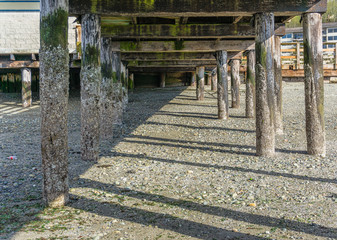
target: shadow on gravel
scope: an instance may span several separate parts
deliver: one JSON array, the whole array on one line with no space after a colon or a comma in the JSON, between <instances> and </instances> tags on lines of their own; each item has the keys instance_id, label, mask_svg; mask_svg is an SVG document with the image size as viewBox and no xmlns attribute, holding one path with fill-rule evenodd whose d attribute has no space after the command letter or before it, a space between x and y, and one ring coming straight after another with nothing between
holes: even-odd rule
<instances>
[{"instance_id":1,"label":"shadow on gravel","mask_svg":"<svg viewBox=\"0 0 337 240\"><path fill-rule=\"evenodd\" d=\"M132 114L133 118L126 121L127 128L121 137L103 143L100 156L116 156L146 159L175 164L182 164L192 166L209 167L242 172L247 172L305 180L336 183L336 180L310 177L252 169L215 165L158 158L134 154L111 153L111 149L121 141L166 146L223 152L233 154L252 156L256 153L219 149L213 147L223 147L239 149L249 148L254 150L255 146L236 145L232 144L189 141L129 135L132 131L142 124L146 123L147 119L158 112L164 105L171 104L187 106L216 107L209 105L200 105L177 103L170 103L171 100L176 99L187 88L180 88L175 90L161 90L157 92L156 99L147 97L145 91L132 96L127 114ZM104 216L108 216L146 225L155 225L162 229L166 229L193 237L204 239L219 236L220 240L224 236L230 236L243 239L268 239L266 238L253 236L238 232L234 232L212 226L183 219L170 215L109 203L96 201L72 194L71 201L68 205L72 207ZM81 181L70 184L70 187L89 187L95 189L101 189L105 191L138 199L144 199L155 202L169 204L182 208L192 210L254 224L276 227L284 226L291 230L307 233L316 236L328 237L335 233L336 229L289 220L236 211L215 206L203 205L195 202L175 199L160 195L151 194L118 187L112 185L80 178ZM27 196L26 199L13 199L12 203L7 202L1 203L0 214L0 238L4 236L6 224L12 224L11 233L12 237L21 228L28 223L40 220L39 215L44 209L40 196ZM69 140L69 147L74 149L69 153L70 167L75 168L79 165L83 167L75 174L70 172L70 176L74 175L79 176L95 164L86 162L78 161L80 153L78 148L73 147L74 143ZM193 117L211 119L215 118L183 112L182 117ZM138 112L134 104L141 100L146 112ZM233 131L254 132L241 129L228 129L215 127L215 129ZM294 151L279 150L285 152L291 153ZM186 144L196 144L200 146L192 146ZM132 138L142 138L136 141ZM190 100L195 98L183 98ZM163 143L153 141L163 141Z\"/></svg>"},{"instance_id":2,"label":"shadow on gravel","mask_svg":"<svg viewBox=\"0 0 337 240\"><path fill-rule=\"evenodd\" d=\"M244 116L232 115L231 115L230 114L229 118L233 118L242 119L249 119Z\"/></svg>"},{"instance_id":3,"label":"shadow on gravel","mask_svg":"<svg viewBox=\"0 0 337 240\"><path fill-rule=\"evenodd\" d=\"M120 142L130 133L163 107L182 93L188 87L175 87L177 88L157 89L143 89L135 90L134 94L130 94L130 101L127 110L125 114L131 116L125 120L125 125L119 138L107 139L101 141L100 156L111 153L111 149ZM21 192L13 197L7 196L4 198L0 197L3 201L0 202L0 239L7 234L14 236L24 225L40 220L39 215L45 209L42 202L42 192L39 196L26 194L22 188L13 188L12 191ZM68 117L69 147L69 177L78 177L97 163L94 162L84 162L80 160L80 126L80 112L70 112ZM11 96L1 95L1 100L5 99L0 104L6 103L7 109L11 110L10 108L14 106L21 109L21 102L20 95ZM70 101L79 102L80 95L79 92L73 92L70 96ZM12 114L3 114L5 119L6 116L14 118L21 115L19 110L16 115L10 116ZM69 122L71 122L71 118L75 119L77 126L69 127ZM38 107L34 101L34 107L22 110L29 111ZM26 181L24 185L30 186L34 183ZM41 146L35 143L32 147L37 149ZM40 159L36 159L36 165L40 166ZM142 110L138 110L140 101L142 105ZM42 185L42 181L36 182L33 184ZM30 126L26 126L25 131L29 131ZM0 173L0 184L3 177ZM30 132L24 136L29 138ZM16 145L19 146L23 143L17 142ZM20 169L20 165L15 167ZM73 187L71 183L69 188ZM1 106L1 110L5 110ZM2 120L0 114L0 121ZM14 172L16 170L9 170ZM76 169L75 171L70 169Z\"/></svg>"},{"instance_id":4,"label":"shadow on gravel","mask_svg":"<svg viewBox=\"0 0 337 240\"><path fill-rule=\"evenodd\" d=\"M254 130L240 129L228 128L212 126L213 127L201 126L197 126L178 124L168 123L164 123L149 121L148 121L144 124L161 125L165 125L177 127L187 128L199 130L198 129L208 130L212 130L229 131L238 132L251 133L255 133L255 131Z\"/></svg>"},{"instance_id":5,"label":"shadow on gravel","mask_svg":"<svg viewBox=\"0 0 337 240\"><path fill-rule=\"evenodd\" d=\"M94 188L115 194L122 195L142 200L144 200L176 206L185 209L199 212L243 222L271 227L284 228L294 231L322 237L336 237L337 232L337 228L329 228L316 224L310 224L286 219L260 215L256 214L237 211L216 206L210 206L191 201L175 199L161 195L146 193L140 191L136 191L87 179L80 179L84 181L81 187L85 187ZM77 196L80 198L77 203L70 204L73 207L105 216L111 216L130 221L147 225L154 224L161 228L167 229L194 237L211 239L211 237L224 236L243 237L243 239L265 239L260 237L253 237L249 235L241 233L235 233L227 230L182 219L169 215L146 211L129 207L124 207L114 204L98 202L94 200L84 198ZM108 204L109 212L101 210L104 204ZM89 206L95 209L89 210L84 206ZM75 200L78 197L74 196Z\"/></svg>"},{"instance_id":6,"label":"shadow on gravel","mask_svg":"<svg viewBox=\"0 0 337 240\"><path fill-rule=\"evenodd\" d=\"M123 141L128 142L132 142L142 144L146 144L159 145L173 147L177 147L195 149L207 150L211 151L215 151L224 153L228 153L240 155L256 156L256 153L247 152L241 151L237 151L221 149L211 148L215 146L231 148L247 149L251 149L255 150L256 148L255 146L243 145L232 144L212 142L205 142L193 141L179 140L153 137L136 135L129 135L128 138L134 138L154 140L164 142L168 142L179 143L176 145L177 144L167 143L153 142L134 140L129 140L127 139ZM306 151L294 150L280 149L276 149L276 152L290 153L299 154L306 154ZM189 144L208 145L211 147L204 147L190 146L191 145L184 146L180 144L182 143Z\"/></svg>"},{"instance_id":7,"label":"shadow on gravel","mask_svg":"<svg viewBox=\"0 0 337 240\"><path fill-rule=\"evenodd\" d=\"M217 108L217 106L215 105L201 105L190 103L192 104L186 104L182 103L170 102L172 103L168 103L168 105L172 105L187 106L202 107L206 107Z\"/></svg>"},{"instance_id":8,"label":"shadow on gravel","mask_svg":"<svg viewBox=\"0 0 337 240\"><path fill-rule=\"evenodd\" d=\"M223 239L224 236L237 239L260 239L265 240L268 238L254 236L238 232L234 232L224 229L180 218L169 214L164 214L140 209L127 206L122 206L118 204L100 202L90 199L81 197L77 202L70 204L71 207L89 212L103 216L115 218L148 226L155 226L159 228L168 230L199 239ZM121 195L126 195L131 197L135 197L139 199L153 199L153 201L160 202L166 202L161 200L162 196L158 195L156 201L156 195L151 196L140 192L136 192L135 195L126 193L121 193ZM171 204L175 204L177 207L183 207L179 205L179 200L175 200L176 202L171 201ZM109 190L116 193L124 190L122 189ZM103 184L100 183L102 190L110 191L104 188ZM79 196L73 195L71 196L76 199ZM91 187L89 183L87 187ZM129 190L123 189L127 191Z\"/></svg>"},{"instance_id":9,"label":"shadow on gravel","mask_svg":"<svg viewBox=\"0 0 337 240\"><path fill-rule=\"evenodd\" d=\"M159 112L154 115L156 115L171 116L185 118L189 118L206 119L217 119L217 116L215 115L212 116L214 117L203 116L201 116L205 114L193 115L189 114L184 112L185 113L177 113L163 112Z\"/></svg>"},{"instance_id":10,"label":"shadow on gravel","mask_svg":"<svg viewBox=\"0 0 337 240\"><path fill-rule=\"evenodd\" d=\"M130 140L126 139L122 141L126 142L133 143L150 145L159 146L171 147L178 148L194 149L199 150L209 151L225 153L231 154L242 155L250 156L254 156L257 154L249 152L237 151L221 149L217 149L209 147L191 146L184 146L180 144L165 143L155 142L144 141L134 140ZM240 146L234 145L232 146L238 147ZM176 141L179 142L181 141Z\"/></svg>"},{"instance_id":11,"label":"shadow on gravel","mask_svg":"<svg viewBox=\"0 0 337 240\"><path fill-rule=\"evenodd\" d=\"M288 178L310 181L337 184L337 179L321 178L313 177L298 175L287 173L281 173L273 171L267 171L265 170L237 167L228 166L224 165L208 164L197 162L191 162L183 161L168 159L153 157L147 156L149 155L137 154L130 154L114 152L114 153L110 154L110 156L115 156L131 158L139 159L156 161L165 163L176 164L181 164L190 166L210 168L214 168L218 169L234 171L248 173L252 173L279 177L280 176Z\"/></svg>"}]
</instances>

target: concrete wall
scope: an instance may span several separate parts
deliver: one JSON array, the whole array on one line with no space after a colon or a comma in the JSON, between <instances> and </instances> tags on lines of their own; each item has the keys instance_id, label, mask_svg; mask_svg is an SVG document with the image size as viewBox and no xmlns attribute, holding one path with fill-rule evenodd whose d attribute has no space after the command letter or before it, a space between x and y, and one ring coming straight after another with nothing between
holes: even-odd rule
<instances>
[{"instance_id":1,"label":"concrete wall","mask_svg":"<svg viewBox=\"0 0 337 240\"><path fill-rule=\"evenodd\" d=\"M0 12L0 54L7 53L39 53L40 41L39 27L40 19L40 12ZM73 18L69 18L69 48L70 52L74 52L76 48L75 29L76 24L73 24L75 18L71 17Z\"/></svg>"}]
</instances>

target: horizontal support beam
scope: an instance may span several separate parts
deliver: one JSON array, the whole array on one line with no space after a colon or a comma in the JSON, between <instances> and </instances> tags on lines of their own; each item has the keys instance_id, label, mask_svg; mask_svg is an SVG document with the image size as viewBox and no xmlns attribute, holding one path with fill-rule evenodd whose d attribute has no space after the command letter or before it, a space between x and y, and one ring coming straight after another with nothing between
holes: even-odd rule
<instances>
[{"instance_id":1,"label":"horizontal support beam","mask_svg":"<svg viewBox=\"0 0 337 240\"><path fill-rule=\"evenodd\" d=\"M191 60L198 59L196 60L207 59L214 59L213 52L145 52L141 53L133 52L122 52L122 60L127 61L146 61L163 60L167 59L172 60L176 59L183 60Z\"/></svg>"},{"instance_id":2,"label":"horizontal support beam","mask_svg":"<svg viewBox=\"0 0 337 240\"><path fill-rule=\"evenodd\" d=\"M255 40L223 40L219 41L215 40L201 41L142 41L138 42L128 41L114 42L112 47L114 51L129 52L192 52L207 52L221 50L225 50L231 52L238 52L246 50L255 48Z\"/></svg>"},{"instance_id":3,"label":"horizontal support beam","mask_svg":"<svg viewBox=\"0 0 337 240\"><path fill-rule=\"evenodd\" d=\"M249 38L255 38L255 29L249 24L189 24L182 25L164 24L153 24L131 25L115 25L102 22L102 37L108 37L114 40L131 39L137 39L141 38L150 39L169 39L182 38L186 39L191 38L195 39L198 38L219 38L223 39L230 38L234 39ZM281 36L285 35L285 23L275 25L275 35Z\"/></svg>"},{"instance_id":4,"label":"horizontal support beam","mask_svg":"<svg viewBox=\"0 0 337 240\"><path fill-rule=\"evenodd\" d=\"M207 66L205 65L212 66L216 67L216 62L215 57L214 59L206 60L169 60L149 61L139 61L141 62L136 61L130 62L128 63L128 67L155 67L162 66L160 67L171 66L175 66L173 65L180 66Z\"/></svg>"},{"instance_id":5,"label":"horizontal support beam","mask_svg":"<svg viewBox=\"0 0 337 240\"><path fill-rule=\"evenodd\" d=\"M327 0L285 0L281 1L275 0L237 0L234 4L232 0L216 0L210 1L206 0L202 1L180 0L169 1L167 0L154 0L150 1L138 0L125 0L121 2L120 0L105 0L101 1L93 0L69 0L69 11L70 15L81 15L89 13L93 13L110 16L147 16L151 17L158 16L165 16L172 17L176 16L180 17L221 16L250 16L258 12L274 12L276 16L280 15L287 16L294 16L304 12L325 12L327 8Z\"/></svg>"},{"instance_id":6,"label":"horizontal support beam","mask_svg":"<svg viewBox=\"0 0 337 240\"><path fill-rule=\"evenodd\" d=\"M288 78L295 77L303 77L304 79L304 71L303 69L295 70L282 69L282 77L290 77ZM335 69L326 69L327 65L324 65L324 67L323 76L328 77L337 77L337 70Z\"/></svg>"},{"instance_id":7,"label":"horizontal support beam","mask_svg":"<svg viewBox=\"0 0 337 240\"><path fill-rule=\"evenodd\" d=\"M162 24L153 24L131 25L120 25L104 24L104 21L102 24L102 36L107 37L114 39L120 39L149 38L153 39L164 38L210 38L254 38L255 32L254 28L249 24L188 24L184 25Z\"/></svg>"},{"instance_id":8,"label":"horizontal support beam","mask_svg":"<svg viewBox=\"0 0 337 240\"><path fill-rule=\"evenodd\" d=\"M214 50L209 52L144 52L140 53L130 52L123 52L122 55L122 60L127 61L168 61L166 60L175 61L179 61L192 60L196 61L203 60L213 60L215 59L214 52L215 54ZM230 59L234 57L238 57L239 53L240 52L228 52L228 59Z\"/></svg>"},{"instance_id":9,"label":"horizontal support beam","mask_svg":"<svg viewBox=\"0 0 337 240\"><path fill-rule=\"evenodd\" d=\"M195 72L197 68L193 67L181 67L176 66L172 67L128 67L129 73L146 73L163 72ZM210 67L209 69L213 69L215 68Z\"/></svg>"},{"instance_id":10,"label":"horizontal support beam","mask_svg":"<svg viewBox=\"0 0 337 240\"><path fill-rule=\"evenodd\" d=\"M39 68L39 62L37 61L0 61L0 69L4 69L19 68Z\"/></svg>"},{"instance_id":11,"label":"horizontal support beam","mask_svg":"<svg viewBox=\"0 0 337 240\"><path fill-rule=\"evenodd\" d=\"M139 67L131 66L129 67L128 68L129 72L133 72L138 73L136 72L143 73L162 72L195 72L196 70L196 66L157 66ZM213 71L216 67L217 66L209 65L202 65L200 66L205 66L205 70L206 72ZM244 66L240 66L240 71L242 74L245 70L245 68ZM230 71L230 67L228 67L228 71Z\"/></svg>"}]
</instances>

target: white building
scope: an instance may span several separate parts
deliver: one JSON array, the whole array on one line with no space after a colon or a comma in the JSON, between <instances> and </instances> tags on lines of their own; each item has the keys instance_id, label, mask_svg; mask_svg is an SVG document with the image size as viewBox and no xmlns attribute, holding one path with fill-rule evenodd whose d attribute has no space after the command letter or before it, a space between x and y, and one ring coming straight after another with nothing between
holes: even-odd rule
<instances>
[{"instance_id":1,"label":"white building","mask_svg":"<svg viewBox=\"0 0 337 240\"><path fill-rule=\"evenodd\" d=\"M6 0L7 1L0 1L0 54L31 53L38 53L40 46L40 0L14 0L10 1ZM69 18L69 51L74 52L76 48L76 37L75 30L76 24L73 23L76 18Z\"/></svg>"},{"instance_id":2,"label":"white building","mask_svg":"<svg viewBox=\"0 0 337 240\"><path fill-rule=\"evenodd\" d=\"M333 43L337 42L337 22L332 22L334 23L323 23L322 30L322 39L323 43L329 43L329 42ZM297 28L288 28L286 29L286 33L287 34L282 37L282 43L302 42L303 40L303 30L302 26ZM334 48L334 44L324 44L323 47L326 48Z\"/></svg>"}]
</instances>

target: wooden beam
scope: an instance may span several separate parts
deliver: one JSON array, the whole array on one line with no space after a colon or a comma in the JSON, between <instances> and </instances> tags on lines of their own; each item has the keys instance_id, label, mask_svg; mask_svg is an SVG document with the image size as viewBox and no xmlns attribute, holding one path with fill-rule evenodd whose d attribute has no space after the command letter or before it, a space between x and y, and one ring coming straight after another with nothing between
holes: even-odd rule
<instances>
[{"instance_id":1,"label":"wooden beam","mask_svg":"<svg viewBox=\"0 0 337 240\"><path fill-rule=\"evenodd\" d=\"M137 73L144 73L163 72L195 72L196 68L195 66L187 66L183 67L175 66L167 66L165 67L159 66L157 67L130 67L128 68L130 72Z\"/></svg>"},{"instance_id":2,"label":"wooden beam","mask_svg":"<svg viewBox=\"0 0 337 240\"><path fill-rule=\"evenodd\" d=\"M138 41L140 42L129 41L113 42L113 51L130 52L207 52L221 50L225 49L232 52L237 51L238 52L255 48L255 42L252 38L251 40L224 40L216 41L218 40L198 41Z\"/></svg>"},{"instance_id":3,"label":"wooden beam","mask_svg":"<svg viewBox=\"0 0 337 240\"><path fill-rule=\"evenodd\" d=\"M318 12L322 13L326 11L327 7L327 0L285 0L281 1L275 0L242 0L236 1L234 5L232 0L197 1L185 0L176 0L172 1L162 0L147 1L141 0L126 0L121 4L120 0L99 1L95 0L70 0L69 12L73 15L82 15L88 13L94 13L102 15L119 16L148 16L152 17L157 16L167 16L171 17L178 16L184 17L195 16L250 16L258 12L274 12L276 16L280 15L289 16L293 16L305 12Z\"/></svg>"},{"instance_id":4,"label":"wooden beam","mask_svg":"<svg viewBox=\"0 0 337 240\"><path fill-rule=\"evenodd\" d=\"M187 24L188 20L188 17L183 17L180 19L180 23L183 24Z\"/></svg>"},{"instance_id":5,"label":"wooden beam","mask_svg":"<svg viewBox=\"0 0 337 240\"><path fill-rule=\"evenodd\" d=\"M152 24L130 25L119 25L105 24L102 21L102 36L107 37L114 39L124 39L147 38L155 39L162 38L220 38L253 38L255 34L254 28L249 24L186 24L182 25L164 24Z\"/></svg>"},{"instance_id":6,"label":"wooden beam","mask_svg":"<svg viewBox=\"0 0 337 240\"><path fill-rule=\"evenodd\" d=\"M291 77L298 78L304 78L304 69L296 70L282 69L282 77L285 78L293 78ZM331 69L324 69L323 73L324 75L324 77L337 77L337 70Z\"/></svg>"},{"instance_id":7,"label":"wooden beam","mask_svg":"<svg viewBox=\"0 0 337 240\"><path fill-rule=\"evenodd\" d=\"M244 16L239 16L235 18L233 22L233 24L237 24L243 17Z\"/></svg>"},{"instance_id":8,"label":"wooden beam","mask_svg":"<svg viewBox=\"0 0 337 240\"><path fill-rule=\"evenodd\" d=\"M159 52L144 52L140 53L136 52L123 52L122 55L122 60L127 61L140 61L167 60L191 60L214 59L214 53L212 52Z\"/></svg>"},{"instance_id":9,"label":"wooden beam","mask_svg":"<svg viewBox=\"0 0 337 240\"><path fill-rule=\"evenodd\" d=\"M39 62L37 61L31 62L33 61L0 61L0 67L1 69L18 68L39 68Z\"/></svg>"},{"instance_id":10,"label":"wooden beam","mask_svg":"<svg viewBox=\"0 0 337 240\"><path fill-rule=\"evenodd\" d=\"M323 64L322 37L322 15L317 13L302 14L303 24L304 57L305 80L304 78L305 92L306 134L307 140L307 151L310 155L325 156L326 154L325 126L324 119L324 87Z\"/></svg>"},{"instance_id":11,"label":"wooden beam","mask_svg":"<svg viewBox=\"0 0 337 240\"><path fill-rule=\"evenodd\" d=\"M215 58L211 60L169 60L149 61L143 61L139 62L135 61L133 62L129 62L128 66L139 67L145 67L158 66L162 66L162 67L175 65L180 66L202 66L207 65L212 66L212 65L216 66L216 63Z\"/></svg>"},{"instance_id":12,"label":"wooden beam","mask_svg":"<svg viewBox=\"0 0 337 240\"><path fill-rule=\"evenodd\" d=\"M275 29L274 34L277 36L282 36L286 34L286 30L284 29L286 29L285 24L279 24L276 26L275 24Z\"/></svg>"},{"instance_id":13,"label":"wooden beam","mask_svg":"<svg viewBox=\"0 0 337 240\"><path fill-rule=\"evenodd\" d=\"M214 50L209 52L140 52L142 53L136 52L123 52L122 55L122 60L127 61L150 61L148 62L155 61L184 61L188 60L192 61L196 61L207 60L205 61L215 60L215 54ZM228 52L228 59L237 58L241 59L242 55L241 52Z\"/></svg>"}]
</instances>

